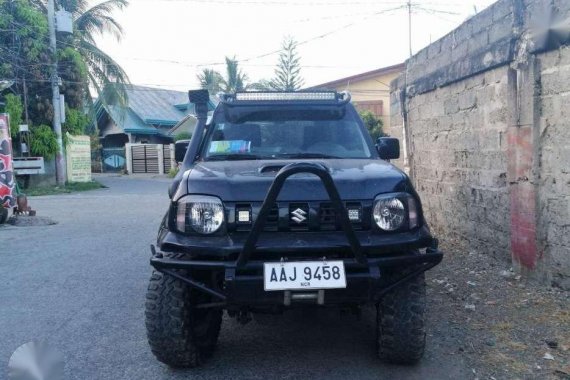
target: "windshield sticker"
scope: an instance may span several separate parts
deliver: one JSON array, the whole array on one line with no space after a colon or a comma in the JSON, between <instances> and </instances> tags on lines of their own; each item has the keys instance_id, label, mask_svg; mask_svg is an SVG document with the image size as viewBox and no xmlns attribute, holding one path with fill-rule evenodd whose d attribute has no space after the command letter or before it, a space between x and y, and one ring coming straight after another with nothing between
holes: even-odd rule
<instances>
[{"instance_id":1,"label":"windshield sticker","mask_svg":"<svg viewBox=\"0 0 570 380\"><path fill-rule=\"evenodd\" d=\"M228 141L212 141L209 148L208 153L218 154L239 153L250 153L251 141L239 140L230 140Z\"/></svg>"}]
</instances>

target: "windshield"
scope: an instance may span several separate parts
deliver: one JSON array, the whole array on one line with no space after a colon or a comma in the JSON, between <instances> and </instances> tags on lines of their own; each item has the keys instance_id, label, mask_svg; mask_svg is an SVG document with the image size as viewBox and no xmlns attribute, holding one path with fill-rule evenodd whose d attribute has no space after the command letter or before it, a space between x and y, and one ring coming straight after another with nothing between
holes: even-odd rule
<instances>
[{"instance_id":1,"label":"windshield","mask_svg":"<svg viewBox=\"0 0 570 380\"><path fill-rule=\"evenodd\" d=\"M291 158L371 158L371 152L362 129L357 121L348 117L340 119L316 120L258 120L235 123L224 120L220 120L211 126L206 140L202 157L206 160L274 159Z\"/></svg>"}]
</instances>

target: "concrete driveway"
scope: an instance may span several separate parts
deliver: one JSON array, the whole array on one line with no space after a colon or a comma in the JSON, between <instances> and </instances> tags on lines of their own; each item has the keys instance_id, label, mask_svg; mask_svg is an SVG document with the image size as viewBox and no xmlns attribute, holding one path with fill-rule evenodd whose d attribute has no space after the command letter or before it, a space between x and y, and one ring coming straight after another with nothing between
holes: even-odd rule
<instances>
[{"instance_id":1,"label":"concrete driveway","mask_svg":"<svg viewBox=\"0 0 570 380\"><path fill-rule=\"evenodd\" d=\"M8 359L18 346L34 339L45 339L64 354L68 379L274 379L452 379L473 377L472 372L459 356L451 356L454 344L459 338L447 331L448 322L443 315L431 315L428 345L425 359L415 367L386 366L376 359L374 349L374 312L368 311L359 321L354 317L342 317L336 312L288 313L281 317L271 317L242 326L230 319L225 319L217 351L206 365L196 370L172 370L155 360L147 345L144 324L144 303L147 281L151 272L149 264L149 245L154 242L157 227L168 203L167 195L168 179L158 179L104 176L97 179L109 188L83 193L33 198L30 202L40 215L49 216L58 221L57 225L46 227L0 227L0 378L5 378Z\"/></svg>"}]
</instances>

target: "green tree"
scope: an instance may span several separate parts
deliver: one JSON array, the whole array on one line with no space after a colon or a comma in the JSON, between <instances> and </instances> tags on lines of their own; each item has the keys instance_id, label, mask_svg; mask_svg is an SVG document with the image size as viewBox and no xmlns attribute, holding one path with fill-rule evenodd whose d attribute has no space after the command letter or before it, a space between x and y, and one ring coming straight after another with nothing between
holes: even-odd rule
<instances>
[{"instance_id":1,"label":"green tree","mask_svg":"<svg viewBox=\"0 0 570 380\"><path fill-rule=\"evenodd\" d=\"M17 137L19 130L19 125L23 123L22 116L24 110L22 103L19 96L13 94L9 94L5 96L5 112L10 115L10 132L13 139Z\"/></svg>"},{"instance_id":2,"label":"green tree","mask_svg":"<svg viewBox=\"0 0 570 380\"><path fill-rule=\"evenodd\" d=\"M383 123L382 119L378 118L375 114L368 110L359 110L358 112L365 126L369 132L374 142L380 137L385 136L383 129Z\"/></svg>"},{"instance_id":3,"label":"green tree","mask_svg":"<svg viewBox=\"0 0 570 380\"><path fill-rule=\"evenodd\" d=\"M88 77L84 86L85 94L92 99L90 87L95 89L99 98L104 101L108 99L117 100L124 104L127 97L125 85L129 83L128 75L114 59L98 47L95 40L96 36L111 33L119 42L123 33L122 27L112 15L115 10L122 10L129 4L128 0L107 0L92 6L88 0L58 0L59 6L71 12L74 19L74 32L63 44L70 45L79 53L87 70L79 70Z\"/></svg>"},{"instance_id":4,"label":"green tree","mask_svg":"<svg viewBox=\"0 0 570 380\"><path fill-rule=\"evenodd\" d=\"M282 91L292 91L299 90L305 82L301 76L300 58L297 52L297 42L291 37L285 37L282 43L282 47L275 72L275 77L270 82L271 89Z\"/></svg>"},{"instance_id":5,"label":"green tree","mask_svg":"<svg viewBox=\"0 0 570 380\"><path fill-rule=\"evenodd\" d=\"M122 68L108 55L96 46L95 39L98 35L110 33L119 39L122 34L122 28L112 15L113 11L122 9L128 5L128 0L107 0L92 6L90 0L56 0L56 6L70 11L74 19L74 33L70 35L58 34L58 43L59 75L62 79L61 92L65 95L68 106L77 109L84 109L86 99L92 99L91 89L95 89L98 97L104 101L111 97L126 101L126 92L124 84L128 83L128 77ZM24 82L30 95L27 106L33 125L50 124L53 117L50 89L50 70L51 54L49 48L49 40L45 0L0 0L0 78L14 79L17 83L12 87L18 95L24 94Z\"/></svg>"},{"instance_id":6,"label":"green tree","mask_svg":"<svg viewBox=\"0 0 570 380\"><path fill-rule=\"evenodd\" d=\"M31 129L31 140L30 147L31 153L35 156L41 156L48 160L53 159L55 155L58 151L58 147L56 135L50 127L46 125L40 125Z\"/></svg>"},{"instance_id":7,"label":"green tree","mask_svg":"<svg viewBox=\"0 0 570 380\"><path fill-rule=\"evenodd\" d=\"M222 82L223 91L228 92L244 91L247 87L248 76L239 68L239 63L235 56L233 58L225 57L226 67L226 75Z\"/></svg>"},{"instance_id":8,"label":"green tree","mask_svg":"<svg viewBox=\"0 0 570 380\"><path fill-rule=\"evenodd\" d=\"M228 93L239 91L243 91L249 88L248 82L249 77L240 69L238 60L234 57L232 58L225 56L225 76L222 75L214 69L204 69L196 76L200 82L201 88L207 89L212 93L216 93L220 91Z\"/></svg>"},{"instance_id":9,"label":"green tree","mask_svg":"<svg viewBox=\"0 0 570 380\"><path fill-rule=\"evenodd\" d=\"M23 96L25 82L29 94L34 94L29 97L27 106L31 120L40 124L49 120L53 114L50 102L49 80L50 76L49 67L50 57L47 18L42 8L36 5L29 0L19 0L7 1L0 1L0 78L6 78L15 82L10 89L18 95ZM14 134L18 130L14 129Z\"/></svg>"},{"instance_id":10,"label":"green tree","mask_svg":"<svg viewBox=\"0 0 570 380\"><path fill-rule=\"evenodd\" d=\"M63 132L66 133L66 132L72 135L82 135L86 133L86 128L90 125L91 121L90 116L78 110L67 107L66 110L66 121L63 125Z\"/></svg>"},{"instance_id":11,"label":"green tree","mask_svg":"<svg viewBox=\"0 0 570 380\"><path fill-rule=\"evenodd\" d=\"M204 68L202 72L197 75L200 85L202 89L207 89L210 94L215 94L223 90L222 83L223 85L224 80L221 74L215 70L210 68Z\"/></svg>"}]
</instances>

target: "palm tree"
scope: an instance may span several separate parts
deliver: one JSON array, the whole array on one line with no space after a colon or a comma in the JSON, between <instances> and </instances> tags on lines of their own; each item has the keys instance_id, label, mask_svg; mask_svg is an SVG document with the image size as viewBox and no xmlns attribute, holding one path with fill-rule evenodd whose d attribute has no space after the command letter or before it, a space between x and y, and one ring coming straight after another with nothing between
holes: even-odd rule
<instances>
[{"instance_id":1,"label":"palm tree","mask_svg":"<svg viewBox=\"0 0 570 380\"><path fill-rule=\"evenodd\" d=\"M210 94L216 94L221 91L223 91L222 83L224 82L222 75L213 69L205 68L202 72L197 75L200 85L202 89L207 89Z\"/></svg>"},{"instance_id":2,"label":"palm tree","mask_svg":"<svg viewBox=\"0 0 570 380\"><path fill-rule=\"evenodd\" d=\"M224 87L223 90L226 92L231 92L242 91L246 89L247 85L246 83L249 79L247 75L239 68L238 60L234 57L233 58L225 57L226 67L226 76L222 83Z\"/></svg>"},{"instance_id":3,"label":"palm tree","mask_svg":"<svg viewBox=\"0 0 570 380\"><path fill-rule=\"evenodd\" d=\"M248 80L249 80L248 76L240 69L238 60L234 57L233 58L225 57L226 69L225 77L215 70L207 68L203 69L202 72L197 75L201 88L208 89L210 93L224 92L229 93L239 91L243 91L249 88Z\"/></svg>"},{"instance_id":4,"label":"palm tree","mask_svg":"<svg viewBox=\"0 0 570 380\"><path fill-rule=\"evenodd\" d=\"M89 0L55 0L58 6L72 13L74 21L74 31L73 35L58 41L61 48L72 47L79 53L87 69L88 83L85 84L85 91L87 96L92 99L90 88L94 88L103 102L107 99L114 99L123 104L126 100L126 95L125 85L130 83L127 74L113 58L97 47L94 36L109 33L120 41L123 31L121 26L112 15L113 11L123 9L130 4L127 0L107 0L90 7ZM46 12L45 0L33 0L34 4Z\"/></svg>"}]
</instances>

